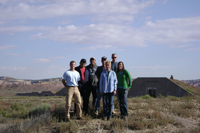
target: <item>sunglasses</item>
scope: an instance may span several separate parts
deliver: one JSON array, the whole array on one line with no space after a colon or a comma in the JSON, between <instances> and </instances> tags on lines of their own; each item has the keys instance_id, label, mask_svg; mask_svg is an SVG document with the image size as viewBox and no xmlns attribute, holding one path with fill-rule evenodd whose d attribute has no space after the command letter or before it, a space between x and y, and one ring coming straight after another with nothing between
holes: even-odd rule
<instances>
[{"instance_id":1,"label":"sunglasses","mask_svg":"<svg viewBox=\"0 0 200 133\"><path fill-rule=\"evenodd\" d=\"M111 57L114 58L118 58L116 57Z\"/></svg>"}]
</instances>

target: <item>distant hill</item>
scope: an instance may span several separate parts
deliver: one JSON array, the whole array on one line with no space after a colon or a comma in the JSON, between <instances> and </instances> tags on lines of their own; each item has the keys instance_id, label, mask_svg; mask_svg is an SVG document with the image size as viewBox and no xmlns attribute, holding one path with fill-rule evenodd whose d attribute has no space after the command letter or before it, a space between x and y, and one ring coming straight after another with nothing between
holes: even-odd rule
<instances>
[{"instance_id":1,"label":"distant hill","mask_svg":"<svg viewBox=\"0 0 200 133\"><path fill-rule=\"evenodd\" d=\"M0 77L0 94L6 94L8 93L12 95L12 93L23 92L36 92L47 91L51 91L56 92L63 88L63 85L61 81L61 78L42 79L40 80L31 80L15 79L11 77L7 77L3 76L5 77Z\"/></svg>"},{"instance_id":2,"label":"distant hill","mask_svg":"<svg viewBox=\"0 0 200 133\"><path fill-rule=\"evenodd\" d=\"M197 80L181 80L185 83L187 83L195 87L196 87L200 88L200 79L195 79Z\"/></svg>"},{"instance_id":3,"label":"distant hill","mask_svg":"<svg viewBox=\"0 0 200 133\"><path fill-rule=\"evenodd\" d=\"M10 77L2 76L4 77L0 77L0 95L5 95L3 94L10 95L11 95L22 92L36 92L47 91L51 91L55 93L63 88L63 85L61 81L61 78L53 78L47 79L33 80L29 80L17 79ZM186 85L190 85L189 84L195 87L200 88L200 79L196 79L198 80L183 80L182 82L177 80L174 81L179 82L179 84L186 83Z\"/></svg>"}]
</instances>

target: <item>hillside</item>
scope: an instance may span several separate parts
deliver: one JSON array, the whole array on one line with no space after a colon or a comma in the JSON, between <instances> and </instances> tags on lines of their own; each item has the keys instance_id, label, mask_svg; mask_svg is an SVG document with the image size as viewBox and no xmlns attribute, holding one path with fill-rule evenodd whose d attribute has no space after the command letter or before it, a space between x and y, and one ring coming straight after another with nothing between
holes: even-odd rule
<instances>
[{"instance_id":1,"label":"hillside","mask_svg":"<svg viewBox=\"0 0 200 133\"><path fill-rule=\"evenodd\" d=\"M183 80L183 82L187 83L195 87L196 87L200 88L200 79L195 79L197 80Z\"/></svg>"},{"instance_id":2,"label":"hillside","mask_svg":"<svg viewBox=\"0 0 200 133\"><path fill-rule=\"evenodd\" d=\"M57 91L64 87L63 86L61 82L61 78L42 79L40 80L28 80L16 79L9 77L0 77L0 94L7 94L11 95L15 94L19 92L30 92L51 91Z\"/></svg>"}]
</instances>

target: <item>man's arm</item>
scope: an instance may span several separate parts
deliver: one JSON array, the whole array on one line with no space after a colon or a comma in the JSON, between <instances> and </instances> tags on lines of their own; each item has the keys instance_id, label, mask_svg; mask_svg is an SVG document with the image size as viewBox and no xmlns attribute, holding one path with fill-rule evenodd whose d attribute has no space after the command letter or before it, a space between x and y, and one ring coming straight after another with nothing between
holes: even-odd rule
<instances>
[{"instance_id":1,"label":"man's arm","mask_svg":"<svg viewBox=\"0 0 200 133\"><path fill-rule=\"evenodd\" d=\"M66 85L66 81L63 79L62 78L62 82L65 87L68 87Z\"/></svg>"}]
</instances>

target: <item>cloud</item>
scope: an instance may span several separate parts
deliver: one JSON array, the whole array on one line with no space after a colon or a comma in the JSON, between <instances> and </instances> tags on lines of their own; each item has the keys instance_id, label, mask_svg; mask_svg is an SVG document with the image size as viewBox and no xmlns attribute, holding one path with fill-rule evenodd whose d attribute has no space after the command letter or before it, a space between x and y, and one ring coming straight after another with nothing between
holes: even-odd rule
<instances>
[{"instance_id":1,"label":"cloud","mask_svg":"<svg viewBox=\"0 0 200 133\"><path fill-rule=\"evenodd\" d=\"M31 37L34 39L49 39L54 41L58 41L66 43L78 44L97 45L101 45L103 44L104 46L109 45L128 46L134 46L143 47L147 46L144 43L144 38L138 34L138 30L133 28L129 26L118 25L112 24L91 24L87 26L81 26L69 25L65 27L58 27L58 29L51 31L43 33L40 33Z\"/></svg>"},{"instance_id":2,"label":"cloud","mask_svg":"<svg viewBox=\"0 0 200 133\"><path fill-rule=\"evenodd\" d=\"M159 44L178 44L191 42L196 41L200 41L200 31L198 27L200 27L200 16L196 17L186 18L175 18L163 20L158 20L155 22L148 21L141 29L139 34L144 37L145 41L149 42L153 42Z\"/></svg>"},{"instance_id":3,"label":"cloud","mask_svg":"<svg viewBox=\"0 0 200 133\"><path fill-rule=\"evenodd\" d=\"M26 56L30 54L31 53L7 53L7 55L16 56Z\"/></svg>"},{"instance_id":4,"label":"cloud","mask_svg":"<svg viewBox=\"0 0 200 133\"><path fill-rule=\"evenodd\" d=\"M17 47L18 46L12 45L2 45L1 47L0 45L0 50L9 50Z\"/></svg>"},{"instance_id":5,"label":"cloud","mask_svg":"<svg viewBox=\"0 0 200 133\"><path fill-rule=\"evenodd\" d=\"M14 26L12 27L0 27L0 32L5 32L3 33L8 32L20 32L35 31L49 31L53 29L54 29L56 28L42 26L36 27L38 26Z\"/></svg>"},{"instance_id":6,"label":"cloud","mask_svg":"<svg viewBox=\"0 0 200 133\"><path fill-rule=\"evenodd\" d=\"M165 69L173 67L171 66L133 66L128 68L135 69L151 69L155 70L160 69Z\"/></svg>"},{"instance_id":7,"label":"cloud","mask_svg":"<svg viewBox=\"0 0 200 133\"><path fill-rule=\"evenodd\" d=\"M193 46L193 44L184 44L180 45L171 45L170 48L185 48Z\"/></svg>"},{"instance_id":8,"label":"cloud","mask_svg":"<svg viewBox=\"0 0 200 133\"><path fill-rule=\"evenodd\" d=\"M189 49L185 50L186 51L200 51L200 48L187 48Z\"/></svg>"},{"instance_id":9,"label":"cloud","mask_svg":"<svg viewBox=\"0 0 200 133\"><path fill-rule=\"evenodd\" d=\"M89 51L93 50L106 49L115 48L111 45L98 45L89 47L80 48L72 49L73 51L80 50L88 50Z\"/></svg>"},{"instance_id":10,"label":"cloud","mask_svg":"<svg viewBox=\"0 0 200 133\"><path fill-rule=\"evenodd\" d=\"M21 66L17 67L5 66L7 67L3 66L0 66L0 70L1 76L7 76L15 78L24 79L41 79L50 78L61 77L66 70L70 68L66 68L54 65L51 65L47 67L25 67Z\"/></svg>"},{"instance_id":11,"label":"cloud","mask_svg":"<svg viewBox=\"0 0 200 133\"><path fill-rule=\"evenodd\" d=\"M48 63L56 61L59 59L64 59L66 57L51 57L49 58L42 58L33 60L34 63Z\"/></svg>"},{"instance_id":12,"label":"cloud","mask_svg":"<svg viewBox=\"0 0 200 133\"><path fill-rule=\"evenodd\" d=\"M32 62L37 63L48 63L52 61L48 59L47 59L36 59Z\"/></svg>"},{"instance_id":13,"label":"cloud","mask_svg":"<svg viewBox=\"0 0 200 133\"><path fill-rule=\"evenodd\" d=\"M0 18L2 20L9 20L17 19L15 20L28 19L40 19L56 17L63 16L83 15L87 15L118 14L122 14L126 13L131 14L137 14L142 10L154 4L156 0L145 0L141 1L137 0L122 0L124 1L118 0L86 0L60 0L56 1L50 0L49 1L45 0L17 0L12 2L4 1L0 1L0 5L1 3L2 5L0 8L0 13L1 11Z\"/></svg>"}]
</instances>

